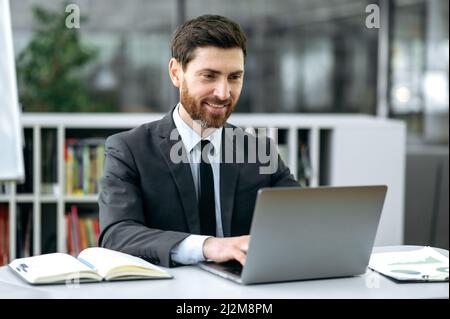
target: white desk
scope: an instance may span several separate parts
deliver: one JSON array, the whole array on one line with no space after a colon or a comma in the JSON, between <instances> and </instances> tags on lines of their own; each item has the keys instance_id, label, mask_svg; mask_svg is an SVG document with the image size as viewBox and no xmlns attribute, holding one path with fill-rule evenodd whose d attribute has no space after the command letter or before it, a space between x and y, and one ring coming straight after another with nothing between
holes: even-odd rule
<instances>
[{"instance_id":1,"label":"white desk","mask_svg":"<svg viewBox=\"0 0 450 319\"><path fill-rule=\"evenodd\" d=\"M275 299L279 298L290 299L314 298L323 299L366 299L381 298L385 299L398 298L449 298L449 283L397 283L370 270L361 276L331 279L300 281L284 283L264 284L245 286L226 280L204 271L194 266L188 266L169 269L175 278L170 280L147 280L119 282L85 283L73 287L62 285L31 286L24 282L5 266L0 268L0 298L103 298L134 298L138 299L147 298L180 299L208 299L212 298L223 299ZM407 250L419 248L415 246L376 247L374 251L384 251ZM442 252L448 256L448 251L440 250Z\"/></svg>"}]
</instances>

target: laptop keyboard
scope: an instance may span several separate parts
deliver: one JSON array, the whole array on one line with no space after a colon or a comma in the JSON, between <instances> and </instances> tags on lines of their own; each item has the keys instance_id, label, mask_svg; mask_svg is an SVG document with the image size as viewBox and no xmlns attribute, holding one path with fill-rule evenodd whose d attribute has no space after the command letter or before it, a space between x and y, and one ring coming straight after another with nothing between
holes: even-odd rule
<instances>
[{"instance_id":1,"label":"laptop keyboard","mask_svg":"<svg viewBox=\"0 0 450 319\"><path fill-rule=\"evenodd\" d=\"M221 268L230 273L240 276L242 272L243 267L242 266L238 261L230 261L222 263L219 264Z\"/></svg>"}]
</instances>

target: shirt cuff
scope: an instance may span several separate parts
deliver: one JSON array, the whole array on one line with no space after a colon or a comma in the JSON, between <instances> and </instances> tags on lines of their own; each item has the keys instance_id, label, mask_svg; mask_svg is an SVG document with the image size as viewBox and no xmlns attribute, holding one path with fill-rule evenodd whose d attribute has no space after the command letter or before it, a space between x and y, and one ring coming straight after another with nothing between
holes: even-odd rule
<instances>
[{"instance_id":1,"label":"shirt cuff","mask_svg":"<svg viewBox=\"0 0 450 319\"><path fill-rule=\"evenodd\" d=\"M212 236L196 235L190 235L178 244L172 248L171 253L171 259L176 262L182 264L194 264L200 262L205 261L205 258L203 254L203 245L205 240Z\"/></svg>"}]
</instances>

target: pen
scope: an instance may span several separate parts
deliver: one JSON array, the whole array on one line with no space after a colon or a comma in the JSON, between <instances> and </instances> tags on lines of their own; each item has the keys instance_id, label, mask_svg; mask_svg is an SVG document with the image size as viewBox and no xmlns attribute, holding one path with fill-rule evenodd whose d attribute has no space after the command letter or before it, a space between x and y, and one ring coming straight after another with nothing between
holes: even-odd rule
<instances>
[{"instance_id":1,"label":"pen","mask_svg":"<svg viewBox=\"0 0 450 319\"><path fill-rule=\"evenodd\" d=\"M443 275L422 275L422 279L427 280L425 281L434 280L442 280L444 281L449 279L448 276L447 274L447 276Z\"/></svg>"}]
</instances>

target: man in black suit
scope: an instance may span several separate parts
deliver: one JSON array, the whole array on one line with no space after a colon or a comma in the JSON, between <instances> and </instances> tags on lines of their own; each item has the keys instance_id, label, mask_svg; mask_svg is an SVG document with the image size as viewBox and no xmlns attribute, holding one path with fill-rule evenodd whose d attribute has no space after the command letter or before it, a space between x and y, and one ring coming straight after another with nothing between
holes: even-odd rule
<instances>
[{"instance_id":1,"label":"man in black suit","mask_svg":"<svg viewBox=\"0 0 450 319\"><path fill-rule=\"evenodd\" d=\"M273 143L268 139L251 135L225 122L236 106L243 84L246 37L238 24L222 16L205 15L184 23L175 31L172 41L172 57L169 63L169 72L172 82L180 91L180 102L161 120L145 124L132 130L114 135L107 139L104 174L101 180L102 189L99 200L101 232L99 242L101 246L138 256L156 264L167 266L196 263L206 259L220 262L235 259L244 265L249 239L249 233L257 192L262 187L299 186L278 155Z\"/></svg>"}]
</instances>

